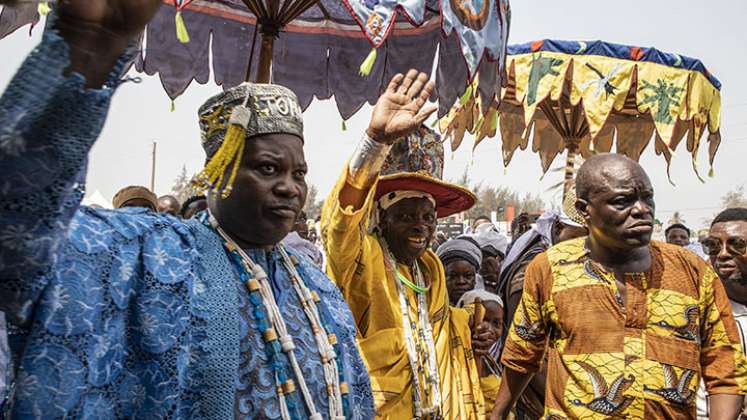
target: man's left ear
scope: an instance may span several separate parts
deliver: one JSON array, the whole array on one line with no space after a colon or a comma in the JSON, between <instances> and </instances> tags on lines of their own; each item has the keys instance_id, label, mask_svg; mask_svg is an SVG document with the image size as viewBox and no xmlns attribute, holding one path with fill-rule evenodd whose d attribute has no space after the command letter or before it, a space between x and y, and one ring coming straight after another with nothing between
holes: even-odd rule
<instances>
[{"instance_id":1,"label":"man's left ear","mask_svg":"<svg viewBox=\"0 0 747 420\"><path fill-rule=\"evenodd\" d=\"M578 197L575 203L575 208L588 224L590 217L588 210L589 202L586 200Z\"/></svg>"}]
</instances>

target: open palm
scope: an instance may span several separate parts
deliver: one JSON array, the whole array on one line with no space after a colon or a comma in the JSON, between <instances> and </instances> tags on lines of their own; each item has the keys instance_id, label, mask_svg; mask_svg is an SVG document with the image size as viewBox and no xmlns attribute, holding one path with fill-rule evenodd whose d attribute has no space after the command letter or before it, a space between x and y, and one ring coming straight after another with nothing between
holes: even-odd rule
<instances>
[{"instance_id":1,"label":"open palm","mask_svg":"<svg viewBox=\"0 0 747 420\"><path fill-rule=\"evenodd\" d=\"M59 5L59 15L61 20L69 24L76 24L91 28L102 28L114 35L129 37L138 33L148 23L160 6L161 2L157 0L60 0Z\"/></svg>"},{"instance_id":2,"label":"open palm","mask_svg":"<svg viewBox=\"0 0 747 420\"><path fill-rule=\"evenodd\" d=\"M397 140L413 132L436 110L435 106L424 107L434 88L433 83L428 81L428 74L411 69L406 75L398 74L393 77L386 90L379 98L374 108L367 133L375 141L387 144L392 144Z\"/></svg>"}]
</instances>

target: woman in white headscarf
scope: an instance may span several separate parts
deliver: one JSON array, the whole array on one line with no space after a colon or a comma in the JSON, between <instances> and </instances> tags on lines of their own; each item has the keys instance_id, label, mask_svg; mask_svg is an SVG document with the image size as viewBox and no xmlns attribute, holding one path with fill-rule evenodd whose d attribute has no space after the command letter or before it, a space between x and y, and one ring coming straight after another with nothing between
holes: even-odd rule
<instances>
[{"instance_id":1,"label":"woman in white headscarf","mask_svg":"<svg viewBox=\"0 0 747 420\"><path fill-rule=\"evenodd\" d=\"M482 261L479 271L476 288L480 289L484 289L492 293L498 293L499 280L501 271L501 267L505 258L508 246L508 238L502 234L491 224L481 224L474 234L470 235L478 244L482 253Z\"/></svg>"},{"instance_id":2,"label":"woman in white headscarf","mask_svg":"<svg viewBox=\"0 0 747 420\"><path fill-rule=\"evenodd\" d=\"M458 308L473 305L479 299L485 310L483 321L489 323L494 330L494 335L497 339L490 348L489 354L478 356L482 361L480 375L481 388L485 399L486 406L493 405L500 386L500 380L501 370L499 362L499 356L503 333L503 300L497 295L489 292L483 289L476 289L467 292L462 295L457 304Z\"/></svg>"}]
</instances>

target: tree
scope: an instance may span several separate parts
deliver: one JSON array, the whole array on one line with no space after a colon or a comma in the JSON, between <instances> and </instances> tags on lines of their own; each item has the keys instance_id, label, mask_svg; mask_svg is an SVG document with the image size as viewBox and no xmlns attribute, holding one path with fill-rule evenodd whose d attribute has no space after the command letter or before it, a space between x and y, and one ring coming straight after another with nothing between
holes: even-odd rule
<instances>
[{"instance_id":1,"label":"tree","mask_svg":"<svg viewBox=\"0 0 747 420\"><path fill-rule=\"evenodd\" d=\"M464 187L469 188L470 183L471 185L471 180L468 173L468 171L465 167L465 169L461 176L456 180L453 182Z\"/></svg>"},{"instance_id":2,"label":"tree","mask_svg":"<svg viewBox=\"0 0 747 420\"><path fill-rule=\"evenodd\" d=\"M198 194L198 192L192 185L191 181L194 176L194 174L190 177L187 173L186 167L184 165L179 174L176 178L173 185L171 190L171 194L175 196L179 201L180 203L184 203L188 198Z\"/></svg>"},{"instance_id":3,"label":"tree","mask_svg":"<svg viewBox=\"0 0 747 420\"><path fill-rule=\"evenodd\" d=\"M745 195L745 186L741 185L734 190L727 192L727 194L722 197L722 206L725 208L730 208L747 207L747 198Z\"/></svg>"},{"instance_id":4,"label":"tree","mask_svg":"<svg viewBox=\"0 0 747 420\"><path fill-rule=\"evenodd\" d=\"M681 224L686 225L686 221L682 218L681 214L679 211L675 211L670 219L668 223L670 225L677 224Z\"/></svg>"},{"instance_id":5,"label":"tree","mask_svg":"<svg viewBox=\"0 0 747 420\"><path fill-rule=\"evenodd\" d=\"M323 201L317 198L318 194L318 190L315 185L311 184L308 189L304 210L308 219L315 220L319 215L320 217Z\"/></svg>"},{"instance_id":6,"label":"tree","mask_svg":"<svg viewBox=\"0 0 747 420\"><path fill-rule=\"evenodd\" d=\"M545 203L540 197L528 193L522 197L516 192L504 187L487 187L480 183L470 188L477 197L476 205L465 213L468 219L474 219L480 215L490 216L491 212L495 211L499 212L499 218L508 206L512 206L516 209L516 214L523 212L535 213L545 208Z\"/></svg>"},{"instance_id":7,"label":"tree","mask_svg":"<svg viewBox=\"0 0 747 420\"><path fill-rule=\"evenodd\" d=\"M545 207L545 203L539 195L534 195L527 193L522 200L516 203L516 206L519 212L536 213L544 209Z\"/></svg>"}]
</instances>

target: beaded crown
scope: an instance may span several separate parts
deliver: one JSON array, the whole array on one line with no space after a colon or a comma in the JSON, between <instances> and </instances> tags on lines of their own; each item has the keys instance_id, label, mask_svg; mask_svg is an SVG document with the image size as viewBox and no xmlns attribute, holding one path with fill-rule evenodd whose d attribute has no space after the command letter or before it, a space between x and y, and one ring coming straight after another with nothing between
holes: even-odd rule
<instances>
[{"instance_id":1,"label":"beaded crown","mask_svg":"<svg viewBox=\"0 0 747 420\"><path fill-rule=\"evenodd\" d=\"M422 125L418 130L395 143L382 167L381 174L374 197L376 200L393 191L402 190L411 190L429 193L435 199L438 218L445 217L471 208L476 200L475 195L462 186L443 181L444 151L440 136L434 130Z\"/></svg>"},{"instance_id":2,"label":"beaded crown","mask_svg":"<svg viewBox=\"0 0 747 420\"><path fill-rule=\"evenodd\" d=\"M256 136L270 134L291 134L303 139L303 121L302 112L295 94L287 88L280 85L244 83L214 96L208 99L198 110L202 146L207 156L207 163L201 173L192 182L200 190L218 192L225 198L230 194L233 182L242 157L246 140Z\"/></svg>"}]
</instances>

